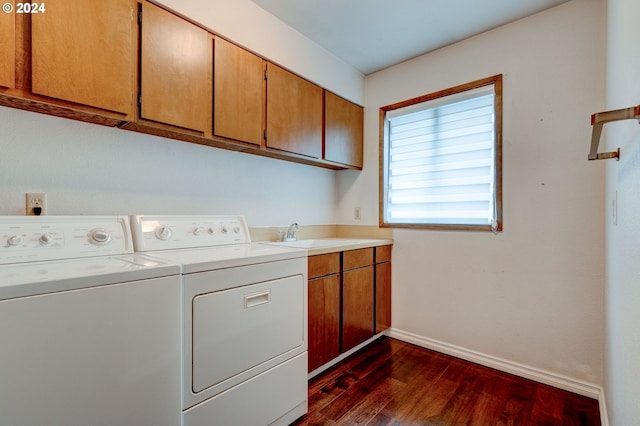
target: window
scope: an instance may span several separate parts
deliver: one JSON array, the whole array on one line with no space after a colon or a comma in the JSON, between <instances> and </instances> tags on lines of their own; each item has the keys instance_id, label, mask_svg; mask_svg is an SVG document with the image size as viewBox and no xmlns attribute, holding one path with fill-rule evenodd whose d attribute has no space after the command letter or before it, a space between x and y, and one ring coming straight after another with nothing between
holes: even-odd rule
<instances>
[{"instance_id":1,"label":"window","mask_svg":"<svg viewBox=\"0 0 640 426\"><path fill-rule=\"evenodd\" d=\"M446 229L502 231L501 176L502 75L492 77L384 107L380 109L381 125L381 149L380 226Z\"/></svg>"}]
</instances>

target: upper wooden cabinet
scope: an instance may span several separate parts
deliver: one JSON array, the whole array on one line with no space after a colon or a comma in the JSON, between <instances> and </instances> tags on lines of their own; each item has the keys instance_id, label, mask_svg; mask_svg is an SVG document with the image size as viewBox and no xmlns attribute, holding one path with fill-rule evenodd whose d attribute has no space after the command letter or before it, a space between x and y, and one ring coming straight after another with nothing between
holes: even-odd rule
<instances>
[{"instance_id":1,"label":"upper wooden cabinet","mask_svg":"<svg viewBox=\"0 0 640 426\"><path fill-rule=\"evenodd\" d=\"M267 132L266 147L316 158L322 158L323 100L323 89L272 63L267 63Z\"/></svg>"},{"instance_id":2,"label":"upper wooden cabinet","mask_svg":"<svg viewBox=\"0 0 640 426\"><path fill-rule=\"evenodd\" d=\"M50 4L46 2L46 12L28 15L31 19L31 81L33 93L128 115L133 112L133 79L132 75L133 47L134 3L130 0L105 0L97 1L75 0L57 0Z\"/></svg>"},{"instance_id":3,"label":"upper wooden cabinet","mask_svg":"<svg viewBox=\"0 0 640 426\"><path fill-rule=\"evenodd\" d=\"M362 108L324 90L320 87L214 34L196 22L177 15L150 0L56 0L52 3L40 3L47 9L38 13L0 13L0 105L166 137L179 140L333 169L362 168ZM6 0L7 5L18 7L16 0Z\"/></svg>"},{"instance_id":4,"label":"upper wooden cabinet","mask_svg":"<svg viewBox=\"0 0 640 426\"><path fill-rule=\"evenodd\" d=\"M250 143L257 145L261 145L264 139L266 94L265 89L265 61L256 55L241 48L217 36L214 41L214 112L213 131L214 135Z\"/></svg>"},{"instance_id":5,"label":"upper wooden cabinet","mask_svg":"<svg viewBox=\"0 0 640 426\"><path fill-rule=\"evenodd\" d=\"M15 86L15 13L0 13L0 56L2 59L0 62L0 86L10 88ZM5 2L5 4L13 4L12 0L9 2Z\"/></svg>"},{"instance_id":6,"label":"upper wooden cabinet","mask_svg":"<svg viewBox=\"0 0 640 426\"><path fill-rule=\"evenodd\" d=\"M211 126L213 53L212 36L205 30L151 3L143 2L140 37L140 81L141 87L140 118L205 133L210 132Z\"/></svg>"},{"instance_id":7,"label":"upper wooden cabinet","mask_svg":"<svg viewBox=\"0 0 640 426\"><path fill-rule=\"evenodd\" d=\"M363 166L363 108L344 99L330 92L325 91L325 126L324 149L324 159L361 169Z\"/></svg>"}]
</instances>

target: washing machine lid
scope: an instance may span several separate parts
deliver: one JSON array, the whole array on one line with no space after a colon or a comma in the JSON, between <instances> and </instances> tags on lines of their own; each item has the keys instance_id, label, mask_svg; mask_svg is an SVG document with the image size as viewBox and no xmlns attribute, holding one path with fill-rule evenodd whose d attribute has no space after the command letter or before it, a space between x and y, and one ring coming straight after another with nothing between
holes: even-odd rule
<instances>
[{"instance_id":1,"label":"washing machine lid","mask_svg":"<svg viewBox=\"0 0 640 426\"><path fill-rule=\"evenodd\" d=\"M106 285L123 283L180 274L180 266L133 254L110 257L95 257L80 259L48 261L13 264L0 266L0 300L58 292Z\"/></svg>"},{"instance_id":2,"label":"washing machine lid","mask_svg":"<svg viewBox=\"0 0 640 426\"><path fill-rule=\"evenodd\" d=\"M275 246L258 243L250 243L225 246L158 251L143 253L151 259L180 265L183 274L187 274L234 267L284 260L303 257L307 257L308 251L304 249Z\"/></svg>"}]
</instances>

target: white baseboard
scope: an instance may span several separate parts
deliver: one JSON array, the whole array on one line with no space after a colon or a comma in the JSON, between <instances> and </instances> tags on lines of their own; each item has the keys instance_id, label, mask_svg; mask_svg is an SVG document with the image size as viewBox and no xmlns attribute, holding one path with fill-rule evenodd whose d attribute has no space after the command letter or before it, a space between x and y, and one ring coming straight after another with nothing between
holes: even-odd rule
<instances>
[{"instance_id":1,"label":"white baseboard","mask_svg":"<svg viewBox=\"0 0 640 426\"><path fill-rule=\"evenodd\" d=\"M603 396L602 387L597 385L573 378L500 358L421 336L415 334L392 328L386 334L390 337L472 362L551 386L584 396L602 401L601 396Z\"/></svg>"},{"instance_id":2,"label":"white baseboard","mask_svg":"<svg viewBox=\"0 0 640 426\"><path fill-rule=\"evenodd\" d=\"M609 423L606 403L604 389L600 387L600 391L598 399L599 403L600 414L601 420L601 426L609 426Z\"/></svg>"},{"instance_id":3,"label":"white baseboard","mask_svg":"<svg viewBox=\"0 0 640 426\"><path fill-rule=\"evenodd\" d=\"M356 352L361 349L365 347L374 341L382 336L387 333L379 333L346 352L342 353L337 357L316 369L312 371L308 374L308 380L316 376L340 362Z\"/></svg>"}]
</instances>

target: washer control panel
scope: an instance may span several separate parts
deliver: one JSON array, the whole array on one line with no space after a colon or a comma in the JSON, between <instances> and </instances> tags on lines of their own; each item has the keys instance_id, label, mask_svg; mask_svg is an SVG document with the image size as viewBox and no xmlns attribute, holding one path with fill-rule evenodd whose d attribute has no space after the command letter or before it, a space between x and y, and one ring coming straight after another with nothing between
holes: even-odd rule
<instances>
[{"instance_id":1,"label":"washer control panel","mask_svg":"<svg viewBox=\"0 0 640 426\"><path fill-rule=\"evenodd\" d=\"M130 218L135 250L141 252L158 250L209 247L238 244L246 244L251 242L249 231L244 216L215 215L207 216L193 216L189 215L177 216L165 216L135 215Z\"/></svg>"},{"instance_id":2,"label":"washer control panel","mask_svg":"<svg viewBox=\"0 0 640 426\"><path fill-rule=\"evenodd\" d=\"M0 264L7 264L36 261L40 261L126 254L134 252L128 217L122 216L107 217L103 216L5 216L0 218Z\"/></svg>"}]
</instances>

